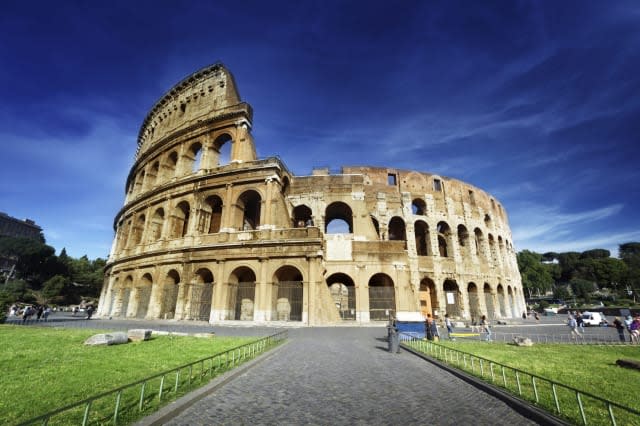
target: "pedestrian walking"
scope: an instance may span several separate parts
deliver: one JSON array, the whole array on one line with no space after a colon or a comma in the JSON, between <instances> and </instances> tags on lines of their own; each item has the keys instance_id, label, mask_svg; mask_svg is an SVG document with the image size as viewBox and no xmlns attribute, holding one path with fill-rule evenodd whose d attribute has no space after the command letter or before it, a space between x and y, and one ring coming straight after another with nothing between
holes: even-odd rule
<instances>
[{"instance_id":1,"label":"pedestrian walking","mask_svg":"<svg viewBox=\"0 0 640 426\"><path fill-rule=\"evenodd\" d=\"M582 338L582 334L579 332L578 328L578 324L574 316L573 315L569 315L568 317L567 324L570 328L570 339L574 339Z\"/></svg>"},{"instance_id":2,"label":"pedestrian walking","mask_svg":"<svg viewBox=\"0 0 640 426\"><path fill-rule=\"evenodd\" d=\"M449 340L455 340L455 338L456 337L452 336L453 330L453 325L448 314L449 313L445 314L445 325L447 329L448 337Z\"/></svg>"},{"instance_id":3,"label":"pedestrian walking","mask_svg":"<svg viewBox=\"0 0 640 426\"><path fill-rule=\"evenodd\" d=\"M486 333L484 341L491 341L491 335L490 324L485 314L481 318L481 328L482 332Z\"/></svg>"},{"instance_id":4,"label":"pedestrian walking","mask_svg":"<svg viewBox=\"0 0 640 426\"><path fill-rule=\"evenodd\" d=\"M615 327L617 331L619 336L619 340L624 343L625 341L626 343L625 332L625 326L618 316L614 318L613 324Z\"/></svg>"}]
</instances>

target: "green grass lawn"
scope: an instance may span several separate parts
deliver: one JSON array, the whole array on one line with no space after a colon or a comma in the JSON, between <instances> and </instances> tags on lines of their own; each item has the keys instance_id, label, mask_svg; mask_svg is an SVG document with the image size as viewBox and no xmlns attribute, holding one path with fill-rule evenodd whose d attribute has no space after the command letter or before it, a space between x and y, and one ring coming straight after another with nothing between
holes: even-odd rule
<instances>
[{"instance_id":1,"label":"green grass lawn","mask_svg":"<svg viewBox=\"0 0 640 426\"><path fill-rule=\"evenodd\" d=\"M91 335L108 332L104 330L80 330L0 325L0 424L14 424L66 405L166 370L171 369L252 341L257 338L215 337L211 339L180 336L157 336L148 341L109 346L86 346L82 343Z\"/></svg>"},{"instance_id":2,"label":"green grass lawn","mask_svg":"<svg viewBox=\"0 0 640 426\"><path fill-rule=\"evenodd\" d=\"M640 401L637 394L640 381L640 371L616 366L616 359L632 359L640 361L640 346L626 346L539 344L529 347L521 347L511 344L494 342L488 343L484 342L442 341L443 346L461 351L518 369L580 390L640 411ZM534 398L530 377L525 375L516 378L514 373L507 372L507 388L516 394L518 380L524 395ZM577 407L575 392L558 391L562 407ZM610 424L606 413L588 412L591 417L589 424ZM550 386L537 382L538 390L542 394L546 392L552 409L555 405L552 398ZM600 404L586 397L583 401L587 411ZM503 380L500 368L494 368L495 382L502 386ZM630 420L625 416L627 423L618 421L618 424L640 424L640 416ZM461 355L450 353L448 358L455 367ZM489 365L485 362L483 366L484 379L490 377ZM480 373L479 365L476 360L475 372ZM580 416L576 410L570 417Z\"/></svg>"}]
</instances>

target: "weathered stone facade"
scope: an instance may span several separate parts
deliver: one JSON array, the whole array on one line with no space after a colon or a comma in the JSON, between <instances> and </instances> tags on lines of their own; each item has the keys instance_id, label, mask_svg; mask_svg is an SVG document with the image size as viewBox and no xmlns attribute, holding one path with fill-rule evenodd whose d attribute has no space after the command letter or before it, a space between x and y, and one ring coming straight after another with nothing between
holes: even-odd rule
<instances>
[{"instance_id":1,"label":"weathered stone facade","mask_svg":"<svg viewBox=\"0 0 640 426\"><path fill-rule=\"evenodd\" d=\"M297 321L312 325L349 321L366 322L387 319L390 314L416 319L427 313L470 319L485 314L493 318L517 317L524 311L524 298L505 210L491 195L466 183L443 176L391 168L343 167L341 174L331 174L326 170L315 170L311 176L294 176L279 158L258 159L251 134L252 108L240 100L232 74L218 63L198 71L177 84L154 105L140 128L137 157L127 180L125 204L113 221L116 232L97 313L101 316L189 320L266 322Z\"/></svg>"}]
</instances>

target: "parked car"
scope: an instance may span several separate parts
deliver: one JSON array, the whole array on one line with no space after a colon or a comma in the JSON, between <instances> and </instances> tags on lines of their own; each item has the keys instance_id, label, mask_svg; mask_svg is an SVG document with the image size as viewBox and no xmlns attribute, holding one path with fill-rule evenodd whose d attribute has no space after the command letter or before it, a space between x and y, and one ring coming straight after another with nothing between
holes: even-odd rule
<instances>
[{"instance_id":1,"label":"parked car","mask_svg":"<svg viewBox=\"0 0 640 426\"><path fill-rule=\"evenodd\" d=\"M582 315L582 319L585 326L594 326L609 325L604 315L598 312L583 312Z\"/></svg>"}]
</instances>

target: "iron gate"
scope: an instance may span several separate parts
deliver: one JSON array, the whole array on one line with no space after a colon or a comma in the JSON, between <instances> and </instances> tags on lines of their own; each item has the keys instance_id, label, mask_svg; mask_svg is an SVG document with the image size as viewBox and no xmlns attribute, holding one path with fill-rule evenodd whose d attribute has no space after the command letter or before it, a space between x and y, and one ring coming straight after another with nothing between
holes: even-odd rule
<instances>
[{"instance_id":1,"label":"iron gate","mask_svg":"<svg viewBox=\"0 0 640 426\"><path fill-rule=\"evenodd\" d=\"M234 316L234 320L243 320L252 321L254 315L255 293L255 282L239 282L236 286L234 293L235 294L234 309L235 309Z\"/></svg>"},{"instance_id":2,"label":"iron gate","mask_svg":"<svg viewBox=\"0 0 640 426\"><path fill-rule=\"evenodd\" d=\"M190 293L191 292L188 318L195 320L208 321L211 313L211 305L213 293L213 283L207 283L203 284L194 284L189 286Z\"/></svg>"},{"instance_id":3,"label":"iron gate","mask_svg":"<svg viewBox=\"0 0 640 426\"><path fill-rule=\"evenodd\" d=\"M383 320L385 321L389 319L389 315L395 315L395 291L394 287L381 287L371 286L369 289L369 311L371 320Z\"/></svg>"},{"instance_id":4,"label":"iron gate","mask_svg":"<svg viewBox=\"0 0 640 426\"><path fill-rule=\"evenodd\" d=\"M277 284L277 292L275 304L276 319L280 321L302 321L303 289L302 282L296 281L284 281Z\"/></svg>"},{"instance_id":5,"label":"iron gate","mask_svg":"<svg viewBox=\"0 0 640 426\"><path fill-rule=\"evenodd\" d=\"M163 311L160 315L166 319L174 319L177 302L179 286L178 284L166 284L163 289L162 303L162 307Z\"/></svg>"},{"instance_id":6,"label":"iron gate","mask_svg":"<svg viewBox=\"0 0 640 426\"><path fill-rule=\"evenodd\" d=\"M136 318L141 319L145 317L147 313L150 300L151 290L150 286L137 287L138 304L136 314Z\"/></svg>"}]
</instances>

